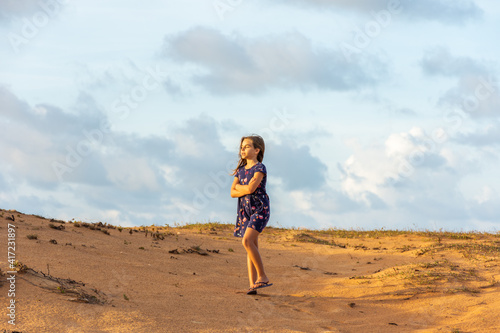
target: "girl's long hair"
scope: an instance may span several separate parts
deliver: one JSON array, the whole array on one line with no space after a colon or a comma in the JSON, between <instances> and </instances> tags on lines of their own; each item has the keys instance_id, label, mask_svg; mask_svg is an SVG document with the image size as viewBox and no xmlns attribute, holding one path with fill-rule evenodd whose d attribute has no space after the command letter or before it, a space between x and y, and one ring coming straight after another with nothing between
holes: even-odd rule
<instances>
[{"instance_id":1,"label":"girl's long hair","mask_svg":"<svg viewBox=\"0 0 500 333\"><path fill-rule=\"evenodd\" d=\"M237 171L240 167L245 166L247 163L245 159L242 159L241 154L241 146L244 140L247 139L251 140L255 149L260 149L260 150L257 156L257 161L262 162L264 157L265 147L265 143L262 137L258 135L250 135L252 136L248 136L242 137L240 142L238 155L239 157L239 161L237 166L234 170L232 175L236 175Z\"/></svg>"}]
</instances>

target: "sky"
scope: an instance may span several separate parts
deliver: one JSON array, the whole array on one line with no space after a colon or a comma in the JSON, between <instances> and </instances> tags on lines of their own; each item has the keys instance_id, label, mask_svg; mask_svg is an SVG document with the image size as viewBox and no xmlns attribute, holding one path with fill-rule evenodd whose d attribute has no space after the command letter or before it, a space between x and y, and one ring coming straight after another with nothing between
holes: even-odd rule
<instances>
[{"instance_id":1,"label":"sky","mask_svg":"<svg viewBox=\"0 0 500 333\"><path fill-rule=\"evenodd\" d=\"M484 0L296 0L279 1L215 0L205 1L133 0L0 0L0 208L67 220L100 221L122 226L169 225L199 222L235 223L237 200L229 197L241 136L260 134L266 142L264 161L268 172L267 188L271 204L270 226L292 228L399 229L497 232L500 228L500 96L498 83L500 46L495 35L500 29L500 3Z\"/></svg>"}]
</instances>

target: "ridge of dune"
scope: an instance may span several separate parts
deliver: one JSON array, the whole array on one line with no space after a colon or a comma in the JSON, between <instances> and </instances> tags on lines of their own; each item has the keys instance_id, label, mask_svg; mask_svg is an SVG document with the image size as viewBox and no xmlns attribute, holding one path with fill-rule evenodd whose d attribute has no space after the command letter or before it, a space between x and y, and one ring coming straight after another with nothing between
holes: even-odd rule
<instances>
[{"instance_id":1,"label":"ridge of dune","mask_svg":"<svg viewBox=\"0 0 500 333\"><path fill-rule=\"evenodd\" d=\"M232 236L232 225L212 223L181 226L121 228L103 223L67 222L0 209L1 258L0 302L5 312L0 327L6 331L33 332L499 332L498 310L500 306L499 283L500 234L402 231L304 230L267 227L259 239L259 246L268 275L274 285L251 296L245 294L247 287L246 254L239 239ZM15 295L15 326L8 323L7 306L10 302L8 272L16 270ZM15 226L15 266L11 267L7 255L8 226Z\"/></svg>"}]
</instances>

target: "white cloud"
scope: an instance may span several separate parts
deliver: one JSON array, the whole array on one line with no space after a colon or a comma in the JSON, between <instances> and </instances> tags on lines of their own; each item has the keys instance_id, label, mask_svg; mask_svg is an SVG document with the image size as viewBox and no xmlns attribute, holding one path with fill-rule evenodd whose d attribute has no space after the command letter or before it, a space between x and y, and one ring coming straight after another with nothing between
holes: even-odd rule
<instances>
[{"instance_id":1,"label":"white cloud","mask_svg":"<svg viewBox=\"0 0 500 333\"><path fill-rule=\"evenodd\" d=\"M306 90L311 88L339 91L359 89L375 85L386 75L386 65L375 55L360 55L356 63L349 63L341 52L313 47L310 39L298 33L290 33L286 35L257 38L246 38L240 35L224 35L218 31L210 28L198 27L178 34L166 36L163 51L164 56L179 62L198 65L200 69L191 76L193 82L216 94L253 93L260 93L273 88Z\"/></svg>"},{"instance_id":2,"label":"white cloud","mask_svg":"<svg viewBox=\"0 0 500 333\"><path fill-rule=\"evenodd\" d=\"M460 188L459 183L464 177L479 172L481 165L477 162L482 153L472 155L449 142L440 144L436 143L420 128L413 128L407 132L390 134L383 145L374 145L370 147L357 147L355 152L340 167L343 174L341 188L353 200L365 207L370 207L372 212L375 208L384 210L388 216L392 215L391 210L404 211L409 216L420 218L420 225L440 225L446 227L456 222L456 227L468 228L467 221L474 217L478 220L485 218L485 214L477 214L477 204L473 204L463 193L468 188ZM490 196L483 197L484 201L490 202ZM493 217L489 213L488 220Z\"/></svg>"},{"instance_id":3,"label":"white cloud","mask_svg":"<svg viewBox=\"0 0 500 333\"><path fill-rule=\"evenodd\" d=\"M441 153L436 151L438 143L432 138L426 134L422 128L417 127L413 127L410 131L401 133L394 133L389 136L385 143L385 150L388 158L401 161L407 159L412 166L421 167L438 167L446 163L446 160Z\"/></svg>"}]
</instances>

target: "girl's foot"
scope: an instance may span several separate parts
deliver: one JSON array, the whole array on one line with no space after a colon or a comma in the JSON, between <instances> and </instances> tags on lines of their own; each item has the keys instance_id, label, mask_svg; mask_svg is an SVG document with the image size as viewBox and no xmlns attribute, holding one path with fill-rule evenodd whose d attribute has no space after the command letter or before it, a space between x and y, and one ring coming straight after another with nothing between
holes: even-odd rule
<instances>
[{"instance_id":1,"label":"girl's foot","mask_svg":"<svg viewBox=\"0 0 500 333\"><path fill-rule=\"evenodd\" d=\"M266 282L259 282L261 281L256 282L252 288L250 289L256 289L272 286L273 284L269 282L269 280Z\"/></svg>"},{"instance_id":2,"label":"girl's foot","mask_svg":"<svg viewBox=\"0 0 500 333\"><path fill-rule=\"evenodd\" d=\"M255 287L258 284L265 283L269 283L269 278L265 277L267 278L265 278L261 280L257 279L254 284L251 288Z\"/></svg>"}]
</instances>

